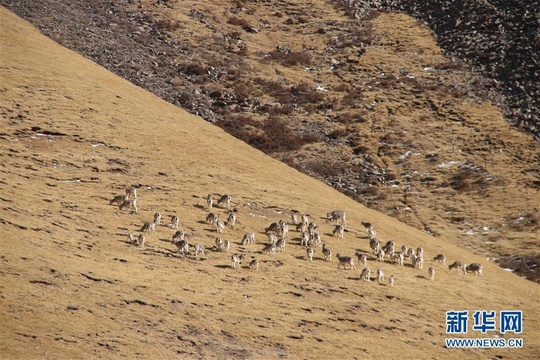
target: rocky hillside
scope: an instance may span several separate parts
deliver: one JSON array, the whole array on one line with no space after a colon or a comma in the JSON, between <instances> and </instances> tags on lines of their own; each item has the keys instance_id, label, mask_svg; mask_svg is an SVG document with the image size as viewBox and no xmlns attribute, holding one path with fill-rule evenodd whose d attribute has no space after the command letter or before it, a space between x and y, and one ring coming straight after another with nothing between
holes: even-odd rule
<instances>
[{"instance_id":1,"label":"rocky hillside","mask_svg":"<svg viewBox=\"0 0 540 360\"><path fill-rule=\"evenodd\" d=\"M538 280L540 215L538 206L540 197L540 149L533 137L514 128L503 117L509 99L499 78L486 76L467 65L465 60L446 56L438 46L443 40L423 23L403 14L370 11L366 19L354 19L343 6L330 6L326 1L252 2L217 1L209 2L136 1L17 1L1 0L3 4L33 23L46 35L160 97L216 124L234 136L299 170L323 181L365 205L395 217L434 236L443 236L533 280ZM456 28L449 42L462 43L459 31L475 24L475 17Z\"/></svg>"},{"instance_id":2,"label":"rocky hillside","mask_svg":"<svg viewBox=\"0 0 540 360\"><path fill-rule=\"evenodd\" d=\"M461 0L455 1L426 0L414 1L400 0L378 1L342 0L341 3L348 8L357 18L367 18L377 11L401 11L420 19L428 25L436 35L438 44L449 54L467 62L477 68L483 75L492 80L491 87L502 96L502 100L496 97L491 100L502 108L506 119L512 122L518 127L530 132L538 139L540 135L540 20L539 3L535 0L516 1L510 3L506 1Z\"/></svg>"},{"instance_id":3,"label":"rocky hillside","mask_svg":"<svg viewBox=\"0 0 540 360\"><path fill-rule=\"evenodd\" d=\"M452 237L435 237L364 206L315 179L301 173L230 136L221 129L166 102L49 39L16 15L0 6L0 114L0 358L5 359L293 359L370 359L393 358L418 359L537 359L540 348L540 311L538 307L538 285L504 270L481 256L453 244ZM284 251L264 252L269 240L264 229L277 220L289 220L292 209L308 215L333 256L325 262L321 247L313 245L314 259L309 261L298 230L290 226ZM485 338L487 342L522 338L522 348L452 349L445 347L447 310L469 310L468 337ZM413 267L410 260L401 265L378 261L369 246L364 221L372 222L381 241L395 240L397 249L423 247L424 269ZM205 219L209 212L206 196L232 195L231 207L215 204L211 211L225 220L231 208L238 218L234 227L227 226L221 234ZM483 334L472 329L473 310L496 310L498 327ZM361 269L338 268L337 254L354 257L356 252L366 256L370 282L360 279ZM500 310L522 310L523 333L500 331ZM338 208L348 213L344 238L331 236L335 224L325 221L327 213ZM124 194L127 186L137 189L137 212L110 203L115 195ZM455 260L483 264L483 277L449 270L448 265ZM184 253L170 240L181 229L191 251ZM144 222L153 222L155 212L163 216L153 232L142 232ZM217 235L231 244L229 252L214 249ZM241 240L246 232L255 232L256 243L243 245ZM231 254L244 254L243 262L231 269ZM144 247L132 242L128 234L145 236ZM447 256L446 266L433 260L440 252ZM194 254L196 243L206 246L205 253ZM378 268L386 274L382 282L375 281ZM178 229L169 226L173 216L179 216ZM428 267L435 268L435 279L430 279ZM254 259L259 262L258 270L249 266Z\"/></svg>"}]
</instances>

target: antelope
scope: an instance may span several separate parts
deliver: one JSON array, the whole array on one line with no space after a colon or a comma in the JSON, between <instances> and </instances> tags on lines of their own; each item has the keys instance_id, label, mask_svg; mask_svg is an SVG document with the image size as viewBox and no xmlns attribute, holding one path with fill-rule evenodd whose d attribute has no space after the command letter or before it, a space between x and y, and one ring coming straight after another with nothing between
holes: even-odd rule
<instances>
[{"instance_id":1,"label":"antelope","mask_svg":"<svg viewBox=\"0 0 540 360\"><path fill-rule=\"evenodd\" d=\"M338 222L342 224L340 225L346 225L346 214L344 211L340 210L336 210L327 214L327 221L335 221L337 225Z\"/></svg>"},{"instance_id":2,"label":"antelope","mask_svg":"<svg viewBox=\"0 0 540 360\"><path fill-rule=\"evenodd\" d=\"M223 206L225 204L227 208L230 208L231 196L227 194L224 194L219 198L218 203L219 206Z\"/></svg>"},{"instance_id":3,"label":"antelope","mask_svg":"<svg viewBox=\"0 0 540 360\"><path fill-rule=\"evenodd\" d=\"M218 251L222 250L223 244L224 244L223 240L219 237L218 236L215 240L215 249Z\"/></svg>"},{"instance_id":4,"label":"antelope","mask_svg":"<svg viewBox=\"0 0 540 360\"><path fill-rule=\"evenodd\" d=\"M189 243L186 241L188 240L181 240L174 243L174 245L178 248L180 253L183 255L189 253Z\"/></svg>"},{"instance_id":5,"label":"antelope","mask_svg":"<svg viewBox=\"0 0 540 360\"><path fill-rule=\"evenodd\" d=\"M277 235L279 232L280 227L278 223L275 222L271 224L266 228L265 229L265 233L273 233Z\"/></svg>"},{"instance_id":6,"label":"antelope","mask_svg":"<svg viewBox=\"0 0 540 360\"><path fill-rule=\"evenodd\" d=\"M110 201L110 205L119 205L123 203L123 202L129 198L127 195L117 195L112 199Z\"/></svg>"},{"instance_id":7,"label":"antelope","mask_svg":"<svg viewBox=\"0 0 540 360\"><path fill-rule=\"evenodd\" d=\"M405 265L404 264L404 254L405 253L402 252L398 253L398 264L401 266Z\"/></svg>"},{"instance_id":8,"label":"antelope","mask_svg":"<svg viewBox=\"0 0 540 360\"><path fill-rule=\"evenodd\" d=\"M285 252L285 240L283 239L279 239L281 240L278 240L275 246L277 250L281 252Z\"/></svg>"},{"instance_id":9,"label":"antelope","mask_svg":"<svg viewBox=\"0 0 540 360\"><path fill-rule=\"evenodd\" d=\"M230 211L228 215L227 221L227 225L231 228L234 228L236 221L237 218L235 213L233 212L235 211Z\"/></svg>"},{"instance_id":10,"label":"antelope","mask_svg":"<svg viewBox=\"0 0 540 360\"><path fill-rule=\"evenodd\" d=\"M402 245L401 249L403 254L406 254L408 249L407 245Z\"/></svg>"},{"instance_id":11,"label":"antelope","mask_svg":"<svg viewBox=\"0 0 540 360\"><path fill-rule=\"evenodd\" d=\"M367 268L364 268L361 273L360 278L362 280L366 281L370 281L370 275L371 271Z\"/></svg>"},{"instance_id":12,"label":"antelope","mask_svg":"<svg viewBox=\"0 0 540 360\"><path fill-rule=\"evenodd\" d=\"M230 250L230 242L229 240L225 240L223 243L223 251L227 252L227 254Z\"/></svg>"},{"instance_id":13,"label":"antelope","mask_svg":"<svg viewBox=\"0 0 540 360\"><path fill-rule=\"evenodd\" d=\"M204 254L205 257L207 257L205 246L199 243L195 243L197 244L194 244L194 254L196 258L199 254L200 253Z\"/></svg>"},{"instance_id":14,"label":"antelope","mask_svg":"<svg viewBox=\"0 0 540 360\"><path fill-rule=\"evenodd\" d=\"M268 244L266 244L262 251L262 253L267 253L271 255L274 255L276 252L276 244L270 243Z\"/></svg>"},{"instance_id":15,"label":"antelope","mask_svg":"<svg viewBox=\"0 0 540 360\"><path fill-rule=\"evenodd\" d=\"M135 245L137 244L137 240L133 234L129 233L128 236L128 243L131 245Z\"/></svg>"},{"instance_id":16,"label":"antelope","mask_svg":"<svg viewBox=\"0 0 540 360\"><path fill-rule=\"evenodd\" d=\"M389 280L389 284L392 288L394 285L394 277L395 276L391 275L388 280Z\"/></svg>"},{"instance_id":17,"label":"antelope","mask_svg":"<svg viewBox=\"0 0 540 360\"><path fill-rule=\"evenodd\" d=\"M472 272L476 275L478 276L482 276L483 269L483 265L482 265L478 263L473 263L465 267L467 272Z\"/></svg>"},{"instance_id":18,"label":"antelope","mask_svg":"<svg viewBox=\"0 0 540 360\"><path fill-rule=\"evenodd\" d=\"M147 232L152 234L155 233L155 223L151 222L145 222L139 231L142 232Z\"/></svg>"},{"instance_id":19,"label":"antelope","mask_svg":"<svg viewBox=\"0 0 540 360\"><path fill-rule=\"evenodd\" d=\"M373 224L369 222L362 222L361 224L363 225L366 230L369 239L374 239L376 236L376 232L373 227Z\"/></svg>"},{"instance_id":20,"label":"antelope","mask_svg":"<svg viewBox=\"0 0 540 360\"><path fill-rule=\"evenodd\" d=\"M313 261L314 253L314 249L309 247L307 249L306 247L307 256L309 261Z\"/></svg>"},{"instance_id":21,"label":"antelope","mask_svg":"<svg viewBox=\"0 0 540 360\"><path fill-rule=\"evenodd\" d=\"M236 269L236 266L240 264L244 258L244 254L243 253L239 255L237 254L235 254L231 256L231 268Z\"/></svg>"},{"instance_id":22,"label":"antelope","mask_svg":"<svg viewBox=\"0 0 540 360\"><path fill-rule=\"evenodd\" d=\"M209 210L211 210L213 206L213 198L211 194L208 194L206 200Z\"/></svg>"},{"instance_id":23,"label":"antelope","mask_svg":"<svg viewBox=\"0 0 540 360\"><path fill-rule=\"evenodd\" d=\"M137 196L135 188L127 188L126 191L125 195L117 195L112 199L110 201L110 205L119 205L123 203L125 201L129 199L136 199Z\"/></svg>"},{"instance_id":24,"label":"antelope","mask_svg":"<svg viewBox=\"0 0 540 360\"><path fill-rule=\"evenodd\" d=\"M344 229L343 225L338 225L340 224L336 225L333 231L332 236L336 236L337 234L338 238L339 238L343 239L344 235Z\"/></svg>"},{"instance_id":25,"label":"antelope","mask_svg":"<svg viewBox=\"0 0 540 360\"><path fill-rule=\"evenodd\" d=\"M319 233L315 232L311 235L310 242L316 246L319 246L322 242L322 240Z\"/></svg>"},{"instance_id":26,"label":"antelope","mask_svg":"<svg viewBox=\"0 0 540 360\"><path fill-rule=\"evenodd\" d=\"M270 243L275 244L277 243L278 239L278 237L273 233L269 233L268 235L268 239Z\"/></svg>"},{"instance_id":27,"label":"antelope","mask_svg":"<svg viewBox=\"0 0 540 360\"><path fill-rule=\"evenodd\" d=\"M446 257L444 254L439 254L432 260L435 261L436 261L443 264L444 265L445 265Z\"/></svg>"},{"instance_id":28,"label":"antelope","mask_svg":"<svg viewBox=\"0 0 540 360\"><path fill-rule=\"evenodd\" d=\"M172 237L172 242L173 244L181 240L185 240L185 233L183 231L179 230L174 233Z\"/></svg>"},{"instance_id":29,"label":"antelope","mask_svg":"<svg viewBox=\"0 0 540 360\"><path fill-rule=\"evenodd\" d=\"M205 222L206 220L206 223L214 225L218 220L218 214L211 212L207 215Z\"/></svg>"},{"instance_id":30,"label":"antelope","mask_svg":"<svg viewBox=\"0 0 540 360\"><path fill-rule=\"evenodd\" d=\"M137 202L136 204L136 199L125 199L119 206L119 210L122 210L126 208L133 210L133 211L136 215L138 213Z\"/></svg>"},{"instance_id":31,"label":"antelope","mask_svg":"<svg viewBox=\"0 0 540 360\"><path fill-rule=\"evenodd\" d=\"M225 223L222 221L218 219L215 223L216 229L217 232L221 234L222 233L224 232L225 227Z\"/></svg>"},{"instance_id":32,"label":"antelope","mask_svg":"<svg viewBox=\"0 0 540 360\"><path fill-rule=\"evenodd\" d=\"M464 275L466 274L466 265L464 262L460 261L457 261L450 265L449 266L449 270L455 269L458 270L462 270Z\"/></svg>"},{"instance_id":33,"label":"antelope","mask_svg":"<svg viewBox=\"0 0 540 360\"><path fill-rule=\"evenodd\" d=\"M366 231L369 229L372 229L373 228L373 224L369 222L366 222L362 221L361 223L363 227L367 230Z\"/></svg>"},{"instance_id":34,"label":"antelope","mask_svg":"<svg viewBox=\"0 0 540 360\"><path fill-rule=\"evenodd\" d=\"M280 225L281 235L282 239L285 239L288 235L289 227L287 222L283 221L280 220Z\"/></svg>"},{"instance_id":35,"label":"antelope","mask_svg":"<svg viewBox=\"0 0 540 360\"><path fill-rule=\"evenodd\" d=\"M423 269L423 265L424 261L422 256L413 256L412 259L412 264L414 268Z\"/></svg>"},{"instance_id":36,"label":"antelope","mask_svg":"<svg viewBox=\"0 0 540 360\"><path fill-rule=\"evenodd\" d=\"M307 232L309 224L304 222L300 222L302 223L298 223L296 227L296 230L300 232Z\"/></svg>"},{"instance_id":37,"label":"antelope","mask_svg":"<svg viewBox=\"0 0 540 360\"><path fill-rule=\"evenodd\" d=\"M360 263L364 266L362 267L365 268L367 267L367 256L358 251L356 251L355 254L359 263Z\"/></svg>"},{"instance_id":38,"label":"antelope","mask_svg":"<svg viewBox=\"0 0 540 360\"><path fill-rule=\"evenodd\" d=\"M177 229L179 225L179 220L178 216L174 215L171 218L171 223L169 225L170 228Z\"/></svg>"},{"instance_id":39,"label":"antelope","mask_svg":"<svg viewBox=\"0 0 540 360\"><path fill-rule=\"evenodd\" d=\"M157 211L154 215L154 223L157 225L161 225L161 221L162 217L160 213L158 212Z\"/></svg>"},{"instance_id":40,"label":"antelope","mask_svg":"<svg viewBox=\"0 0 540 360\"><path fill-rule=\"evenodd\" d=\"M136 199L137 197L137 189L133 187L131 187L126 189L126 196L127 198Z\"/></svg>"},{"instance_id":41,"label":"antelope","mask_svg":"<svg viewBox=\"0 0 540 360\"><path fill-rule=\"evenodd\" d=\"M416 255L422 257L423 257L423 249L422 247L418 247L416 251Z\"/></svg>"},{"instance_id":42,"label":"antelope","mask_svg":"<svg viewBox=\"0 0 540 360\"><path fill-rule=\"evenodd\" d=\"M378 254L379 252L380 247L380 243L377 239L373 238L371 239L370 240L370 247L373 251L374 254Z\"/></svg>"},{"instance_id":43,"label":"antelope","mask_svg":"<svg viewBox=\"0 0 540 360\"><path fill-rule=\"evenodd\" d=\"M344 270L348 264L350 270L356 270L356 265L355 267L354 261L351 257L347 256L340 256L339 252L337 255L336 253L336 257L338 260L338 270L342 265Z\"/></svg>"},{"instance_id":44,"label":"antelope","mask_svg":"<svg viewBox=\"0 0 540 360\"><path fill-rule=\"evenodd\" d=\"M384 280L384 273L382 269L378 268L377 271L377 279L379 283L382 283Z\"/></svg>"},{"instance_id":45,"label":"antelope","mask_svg":"<svg viewBox=\"0 0 540 360\"><path fill-rule=\"evenodd\" d=\"M302 217L302 223L309 224L310 220L309 222L309 215L307 214L303 214Z\"/></svg>"},{"instance_id":46,"label":"antelope","mask_svg":"<svg viewBox=\"0 0 540 360\"><path fill-rule=\"evenodd\" d=\"M378 257L377 258L379 262L384 262L385 256L386 255L384 250L380 250L378 254Z\"/></svg>"},{"instance_id":47,"label":"antelope","mask_svg":"<svg viewBox=\"0 0 540 360\"><path fill-rule=\"evenodd\" d=\"M296 225L300 223L299 220L299 215L297 211L293 210L291 210L291 214L290 215L292 224Z\"/></svg>"},{"instance_id":48,"label":"antelope","mask_svg":"<svg viewBox=\"0 0 540 360\"><path fill-rule=\"evenodd\" d=\"M255 243L255 233L251 232L249 232L245 234L242 241L242 245L248 245L254 243Z\"/></svg>"},{"instance_id":49,"label":"antelope","mask_svg":"<svg viewBox=\"0 0 540 360\"><path fill-rule=\"evenodd\" d=\"M308 232L304 231L301 236L301 246L308 246L309 240L310 240L310 236Z\"/></svg>"},{"instance_id":50,"label":"antelope","mask_svg":"<svg viewBox=\"0 0 540 360\"><path fill-rule=\"evenodd\" d=\"M435 275L435 269L433 267L429 267L428 272L429 276L432 281L434 281Z\"/></svg>"},{"instance_id":51,"label":"antelope","mask_svg":"<svg viewBox=\"0 0 540 360\"><path fill-rule=\"evenodd\" d=\"M390 256L394 253L395 249L395 245L394 241L390 241L392 240L388 241L387 241L385 245L384 245L382 249L385 253L386 254Z\"/></svg>"},{"instance_id":52,"label":"antelope","mask_svg":"<svg viewBox=\"0 0 540 360\"><path fill-rule=\"evenodd\" d=\"M258 270L259 265L259 261L258 260L254 258L250 263L249 266L249 268L254 270Z\"/></svg>"},{"instance_id":53,"label":"antelope","mask_svg":"<svg viewBox=\"0 0 540 360\"><path fill-rule=\"evenodd\" d=\"M309 223L308 226L307 230L310 234L310 236L313 236L314 232L315 234L318 227L315 223Z\"/></svg>"},{"instance_id":54,"label":"antelope","mask_svg":"<svg viewBox=\"0 0 540 360\"><path fill-rule=\"evenodd\" d=\"M138 245L141 247L139 248L144 248L145 242L145 236L142 234L141 233L138 237Z\"/></svg>"},{"instance_id":55,"label":"antelope","mask_svg":"<svg viewBox=\"0 0 540 360\"><path fill-rule=\"evenodd\" d=\"M327 246L326 248L326 244L323 244L322 251L322 252L324 256L324 260L327 261L331 261L331 257L332 253L330 249Z\"/></svg>"},{"instance_id":56,"label":"antelope","mask_svg":"<svg viewBox=\"0 0 540 360\"><path fill-rule=\"evenodd\" d=\"M391 255L392 262L395 263L400 264L398 265L403 266L404 261L404 257L402 252L398 252Z\"/></svg>"}]
</instances>

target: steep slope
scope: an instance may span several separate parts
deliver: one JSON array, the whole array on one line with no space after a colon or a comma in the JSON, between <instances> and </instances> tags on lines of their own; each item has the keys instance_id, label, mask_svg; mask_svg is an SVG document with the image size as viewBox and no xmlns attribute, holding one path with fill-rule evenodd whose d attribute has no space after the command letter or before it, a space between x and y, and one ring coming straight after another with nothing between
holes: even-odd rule
<instances>
[{"instance_id":1,"label":"steep slope","mask_svg":"<svg viewBox=\"0 0 540 360\"><path fill-rule=\"evenodd\" d=\"M18 1L2 0L5 4L37 25L43 33L159 96L217 124L238 138L302 171L323 181L367 206L395 217L434 236L443 236L499 263L534 281L540 281L540 211L538 207L540 200L540 147L532 137L511 127L496 104L503 104L497 81L485 79L459 61L449 59L439 48L434 34L422 23L404 14L374 13L366 20L352 20L342 8L334 8L328 1L242 2L227 0L205 2L139 1ZM471 14L462 27L475 26L477 18ZM457 28L451 37L468 35ZM353 2L371 7L372 2Z\"/></svg>"},{"instance_id":2,"label":"steep slope","mask_svg":"<svg viewBox=\"0 0 540 360\"><path fill-rule=\"evenodd\" d=\"M479 256L454 246L445 237L435 238L363 206L318 181L304 175L237 140L216 127L165 102L42 36L37 30L1 7L1 119L0 312L0 353L3 358L83 358L87 357L196 358L309 358L332 357L371 358L392 357L473 358L534 358L539 351L538 285L506 272ZM398 245L423 246L427 265L437 267L436 281L430 283L425 271L370 261L372 270L380 267L397 278L395 288L358 281L358 271L336 270L336 262L322 262L319 248L314 262L307 262L296 232L292 230L286 252L273 255L260 254L264 226L285 217L292 208L308 214L319 224L323 238L334 251L351 256L356 249L367 252L369 247L360 221L374 222L381 240L395 239ZM232 241L233 252L244 252L261 260L260 270L230 269L230 254L209 251L208 258L181 257L170 242L174 229L159 225L156 234L148 234L145 250L126 244L127 232L135 232L159 210L166 220L177 213L190 242L212 246L216 233L205 221L207 193L230 193L240 221L237 229L227 229L223 237ZM466 351L444 348L446 310L524 310L524 349ZM484 277L457 274L428 261L441 251L451 260L484 263ZM139 214L131 214L108 204L111 197L130 185L138 187ZM343 240L330 237L332 226L320 218L336 207L347 211L348 232ZM260 242L243 248L239 243L243 233L254 230ZM226 210L218 207L215 211L224 217Z\"/></svg>"}]
</instances>

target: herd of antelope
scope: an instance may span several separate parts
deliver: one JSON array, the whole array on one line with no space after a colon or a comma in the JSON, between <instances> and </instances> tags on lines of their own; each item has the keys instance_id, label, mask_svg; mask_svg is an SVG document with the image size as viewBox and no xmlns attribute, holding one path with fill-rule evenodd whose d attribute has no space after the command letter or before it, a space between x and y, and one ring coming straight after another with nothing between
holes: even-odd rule
<instances>
[{"instance_id":1,"label":"herd of antelope","mask_svg":"<svg viewBox=\"0 0 540 360\"><path fill-rule=\"evenodd\" d=\"M318 225L312 221L309 214L302 214L292 209L289 221L283 219L272 223L260 233L267 237L259 254L274 255L278 252L285 252L289 236L289 223L298 233L299 246L305 248L305 260L314 261L316 253L320 251L321 255L320 259L328 262L332 262L332 251L326 242L322 240ZM361 223L367 234L372 258L368 258L369 251L356 250L354 256L345 256L339 253L335 254L339 269L356 270L355 258L361 267L360 280L372 281L368 260L375 263L381 263L388 262L397 266L404 266L406 260L410 261L413 268L424 270L424 251L422 247L413 248L403 244L397 252L395 241L390 240L383 243L376 239L377 233L372 223L363 222ZM157 225L166 226L174 231L171 243L182 256L192 255L197 258L201 255L207 256L206 247L200 243L189 244L185 232L179 229L181 219L176 215L172 215L170 223L163 223L162 216L159 212L154 214L153 220L144 222L137 237L129 232L127 242L144 249L146 239L144 233L155 234ZM227 194L218 197L216 206L227 211L226 219L222 220L218 212L214 210L214 200L211 194L206 197L206 205L209 211L204 221L215 229L217 236L212 247L212 251L229 253L232 249L231 241L221 239L227 227L234 229L237 221L237 213L236 209L231 210L231 196ZM332 236L343 239L347 230L346 211L334 210L322 218L329 222L333 222ZM137 200L137 192L135 188L128 188L124 195L117 195L110 201L110 205L118 205L119 210L129 209L134 213L138 213ZM477 275L482 275L483 267L480 263L467 264L462 261L456 261L448 266L449 270L456 269L464 274L471 272ZM251 231L245 233L238 244L241 250L245 251L247 247L256 246L256 233ZM246 255L242 252L231 255L231 268L236 269L243 261ZM385 279L384 271L379 266L376 271L374 280L383 283ZM446 255L438 254L433 258L432 262L446 265ZM252 255L252 259L247 268L255 270L259 270L259 261ZM428 269L429 280L435 281L435 267L431 265ZM388 277L388 284L393 288L395 279L393 274Z\"/></svg>"}]
</instances>

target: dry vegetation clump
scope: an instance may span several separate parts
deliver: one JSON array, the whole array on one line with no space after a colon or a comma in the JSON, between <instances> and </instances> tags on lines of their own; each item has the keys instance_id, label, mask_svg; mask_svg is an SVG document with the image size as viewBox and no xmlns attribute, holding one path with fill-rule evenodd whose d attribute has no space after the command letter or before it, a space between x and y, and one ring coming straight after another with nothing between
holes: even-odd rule
<instances>
[{"instance_id":1,"label":"dry vegetation clump","mask_svg":"<svg viewBox=\"0 0 540 360\"><path fill-rule=\"evenodd\" d=\"M514 215L516 216L510 216L505 218L505 222L510 230L519 232L528 231L536 232L536 231L540 230L540 219L538 213L528 212L529 213Z\"/></svg>"},{"instance_id":2,"label":"dry vegetation clump","mask_svg":"<svg viewBox=\"0 0 540 360\"><path fill-rule=\"evenodd\" d=\"M265 59L277 62L284 66L291 67L300 65L305 66L310 66L312 63L310 54L306 51L296 52L291 50L287 48L288 49L277 49L270 52L265 56Z\"/></svg>"},{"instance_id":3,"label":"dry vegetation clump","mask_svg":"<svg viewBox=\"0 0 540 360\"><path fill-rule=\"evenodd\" d=\"M304 145L310 143L318 141L320 139L309 134L303 135L299 135L291 130L285 121L276 116L270 116L265 120L261 122L254 120L251 116L242 115L233 117L228 120L220 120L217 124L229 133L239 139L268 154L298 150Z\"/></svg>"}]
</instances>

